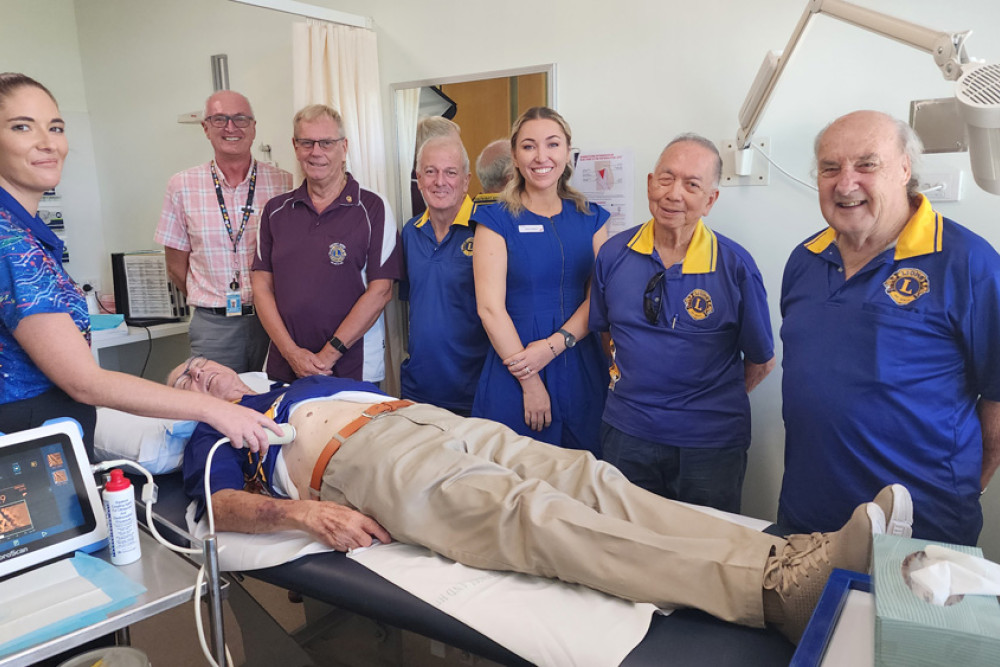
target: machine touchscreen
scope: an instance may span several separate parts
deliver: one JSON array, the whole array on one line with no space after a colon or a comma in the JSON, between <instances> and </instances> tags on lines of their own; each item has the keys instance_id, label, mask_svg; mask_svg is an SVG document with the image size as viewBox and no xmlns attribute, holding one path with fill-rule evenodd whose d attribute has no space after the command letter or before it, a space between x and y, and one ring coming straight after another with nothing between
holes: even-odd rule
<instances>
[{"instance_id":1,"label":"machine touchscreen","mask_svg":"<svg viewBox=\"0 0 1000 667\"><path fill-rule=\"evenodd\" d=\"M103 546L107 537L106 521L86 455L75 422L66 421L21 432L0 436L0 578L78 549L91 550Z\"/></svg>"}]
</instances>

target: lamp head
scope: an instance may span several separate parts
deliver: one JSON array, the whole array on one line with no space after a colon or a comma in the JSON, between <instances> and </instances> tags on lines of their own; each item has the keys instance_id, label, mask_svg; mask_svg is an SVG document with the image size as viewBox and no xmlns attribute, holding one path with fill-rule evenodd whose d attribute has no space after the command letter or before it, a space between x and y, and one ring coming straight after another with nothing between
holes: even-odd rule
<instances>
[{"instance_id":1,"label":"lamp head","mask_svg":"<svg viewBox=\"0 0 1000 667\"><path fill-rule=\"evenodd\" d=\"M1000 65L968 65L956 84L956 96L962 117L967 125L971 166L974 179L981 188L991 193L1000 195Z\"/></svg>"}]
</instances>

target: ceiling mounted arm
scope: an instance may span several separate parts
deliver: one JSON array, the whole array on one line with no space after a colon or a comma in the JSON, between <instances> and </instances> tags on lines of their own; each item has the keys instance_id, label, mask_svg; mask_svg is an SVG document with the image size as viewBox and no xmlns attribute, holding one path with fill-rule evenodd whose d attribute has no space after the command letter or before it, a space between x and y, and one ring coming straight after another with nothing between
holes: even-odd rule
<instances>
[{"instance_id":1,"label":"ceiling mounted arm","mask_svg":"<svg viewBox=\"0 0 1000 667\"><path fill-rule=\"evenodd\" d=\"M962 65L970 62L964 48L964 43L971 31L952 33L939 31L932 29L840 0L812 0L811 4L816 7L817 12L831 16L858 27L894 40L931 54L946 80L957 80L962 73Z\"/></svg>"},{"instance_id":2,"label":"ceiling mounted arm","mask_svg":"<svg viewBox=\"0 0 1000 667\"><path fill-rule=\"evenodd\" d=\"M952 33L935 30L840 0L809 0L807 6L783 52L765 60L739 113L740 128L737 135L738 149L748 149L752 138L779 78L814 15L825 14L855 26L897 41L931 54L946 80L956 80L961 76L964 64L970 62L963 46L971 31Z\"/></svg>"}]
</instances>

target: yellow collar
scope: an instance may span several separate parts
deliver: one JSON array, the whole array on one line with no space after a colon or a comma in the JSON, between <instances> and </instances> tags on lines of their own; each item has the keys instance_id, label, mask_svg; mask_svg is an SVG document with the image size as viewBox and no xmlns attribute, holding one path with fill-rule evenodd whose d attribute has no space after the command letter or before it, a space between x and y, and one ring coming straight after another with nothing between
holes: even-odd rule
<instances>
[{"instance_id":1,"label":"yellow collar","mask_svg":"<svg viewBox=\"0 0 1000 667\"><path fill-rule=\"evenodd\" d=\"M717 238L713 231L704 224L703 220L699 219L685 255L682 268L682 274L697 274L712 273L717 269L718 249L718 243ZM642 254L651 255L654 248L654 222L651 218L639 228L627 245L631 249Z\"/></svg>"},{"instance_id":2,"label":"yellow collar","mask_svg":"<svg viewBox=\"0 0 1000 667\"><path fill-rule=\"evenodd\" d=\"M454 225L468 226L470 217L473 209L473 203L469 196L465 195L462 205L452 223ZM415 223L415 227L420 228L429 220L429 209L424 212L419 221Z\"/></svg>"},{"instance_id":3,"label":"yellow collar","mask_svg":"<svg viewBox=\"0 0 1000 667\"><path fill-rule=\"evenodd\" d=\"M492 202L496 202L500 197L500 193L488 193L484 192L475 196L474 201L476 203Z\"/></svg>"},{"instance_id":4,"label":"yellow collar","mask_svg":"<svg viewBox=\"0 0 1000 667\"><path fill-rule=\"evenodd\" d=\"M894 260L897 261L942 251L943 225L943 217L932 209L931 205L925 196L920 195L921 201L918 209L906 224L896 241ZM826 250L836 238L836 232L832 227L828 228L805 243L805 248L818 255Z\"/></svg>"}]
</instances>

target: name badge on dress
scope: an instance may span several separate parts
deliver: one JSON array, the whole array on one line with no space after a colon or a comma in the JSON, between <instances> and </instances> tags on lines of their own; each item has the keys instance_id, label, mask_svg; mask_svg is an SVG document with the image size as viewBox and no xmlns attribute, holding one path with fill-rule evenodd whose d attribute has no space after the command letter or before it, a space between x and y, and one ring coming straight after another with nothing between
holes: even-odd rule
<instances>
[{"instance_id":1,"label":"name badge on dress","mask_svg":"<svg viewBox=\"0 0 1000 667\"><path fill-rule=\"evenodd\" d=\"M526 225L519 225L518 228L520 233L540 233L545 231L545 226L541 224L530 224Z\"/></svg>"}]
</instances>

